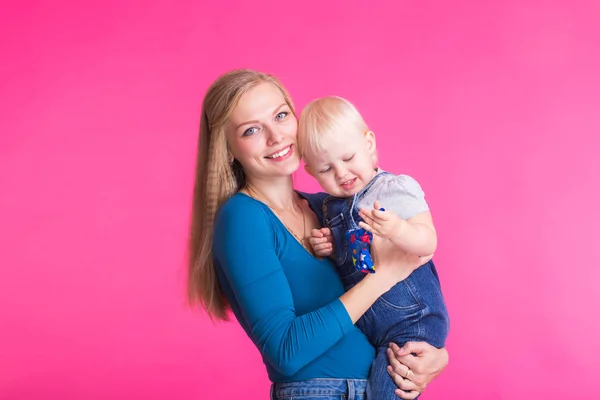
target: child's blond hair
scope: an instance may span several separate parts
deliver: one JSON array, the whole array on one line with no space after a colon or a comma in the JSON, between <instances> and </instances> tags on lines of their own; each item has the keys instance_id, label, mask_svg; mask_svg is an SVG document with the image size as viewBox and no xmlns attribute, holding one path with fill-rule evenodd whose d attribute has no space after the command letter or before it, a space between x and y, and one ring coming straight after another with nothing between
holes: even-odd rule
<instances>
[{"instance_id":1,"label":"child's blond hair","mask_svg":"<svg viewBox=\"0 0 600 400\"><path fill-rule=\"evenodd\" d=\"M324 150L328 140L347 140L347 135L353 131L355 132L364 133L368 131L367 125L354 105L347 100L343 98L335 96L329 96L316 99L307 104L303 110L299 119L298 136L298 147L302 155L306 152L316 153Z\"/></svg>"}]
</instances>

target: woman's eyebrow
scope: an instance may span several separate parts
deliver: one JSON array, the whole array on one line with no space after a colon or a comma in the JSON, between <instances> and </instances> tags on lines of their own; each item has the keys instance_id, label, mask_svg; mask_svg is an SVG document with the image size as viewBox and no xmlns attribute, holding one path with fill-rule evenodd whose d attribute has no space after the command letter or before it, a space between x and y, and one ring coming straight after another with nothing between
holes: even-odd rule
<instances>
[{"instance_id":1,"label":"woman's eyebrow","mask_svg":"<svg viewBox=\"0 0 600 400\"><path fill-rule=\"evenodd\" d=\"M257 124L261 122L257 120L251 120L249 121L243 122L236 126L236 130L243 126L243 125L252 124L256 123Z\"/></svg>"},{"instance_id":2,"label":"woman's eyebrow","mask_svg":"<svg viewBox=\"0 0 600 400\"><path fill-rule=\"evenodd\" d=\"M283 103L277 107L273 113L273 115L277 114L281 108L282 108L288 105L285 102Z\"/></svg>"}]
</instances>

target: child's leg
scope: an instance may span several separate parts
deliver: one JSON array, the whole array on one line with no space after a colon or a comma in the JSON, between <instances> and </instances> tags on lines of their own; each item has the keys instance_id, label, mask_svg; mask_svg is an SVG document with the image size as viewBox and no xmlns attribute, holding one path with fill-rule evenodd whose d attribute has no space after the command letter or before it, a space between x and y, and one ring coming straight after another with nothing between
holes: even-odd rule
<instances>
[{"instance_id":1,"label":"child's leg","mask_svg":"<svg viewBox=\"0 0 600 400\"><path fill-rule=\"evenodd\" d=\"M399 400L400 398L395 394L395 390L398 388L387 371L387 367L389 363L386 351L387 351L387 346L385 347L378 347L376 356L372 364L366 390L367 395L366 400Z\"/></svg>"}]
</instances>

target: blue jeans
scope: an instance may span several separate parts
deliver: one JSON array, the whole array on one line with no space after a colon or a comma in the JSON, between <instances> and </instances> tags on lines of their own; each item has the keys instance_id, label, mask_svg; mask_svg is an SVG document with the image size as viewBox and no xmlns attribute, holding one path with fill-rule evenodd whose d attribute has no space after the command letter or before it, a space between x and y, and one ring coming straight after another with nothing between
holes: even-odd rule
<instances>
[{"instance_id":1,"label":"blue jeans","mask_svg":"<svg viewBox=\"0 0 600 400\"><path fill-rule=\"evenodd\" d=\"M337 379L322 378L296 382L278 383L272 383L270 400L365 400L365 394L367 381L358 379Z\"/></svg>"},{"instance_id":2,"label":"blue jeans","mask_svg":"<svg viewBox=\"0 0 600 400\"><path fill-rule=\"evenodd\" d=\"M430 261L413 272L409 277L395 285L392 289L380 297L355 324L364 332L378 352L372 364L367 390L367 398L380 400L397 399L394 393L396 386L386 370L388 363L386 352L387 346L392 341L400 346L409 341L424 341L438 348L444 347L449 328L449 318L442 292L439 279L434 263ZM360 219L355 203L368 191L370 187L382 174L376 176L358 195L358 199L345 199L330 197L324 200L323 208L325 225L331 229L333 235L335 258L338 270L347 291L364 278L365 272L354 270L348 244L345 240L346 231L357 228L357 224Z\"/></svg>"}]
</instances>

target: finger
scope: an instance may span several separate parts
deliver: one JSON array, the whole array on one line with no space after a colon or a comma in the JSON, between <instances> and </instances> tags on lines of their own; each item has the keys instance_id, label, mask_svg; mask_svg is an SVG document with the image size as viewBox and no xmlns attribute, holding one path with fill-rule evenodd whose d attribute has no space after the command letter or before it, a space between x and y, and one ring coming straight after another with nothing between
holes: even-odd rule
<instances>
[{"instance_id":1,"label":"finger","mask_svg":"<svg viewBox=\"0 0 600 400\"><path fill-rule=\"evenodd\" d=\"M387 221L391 219L391 213L387 211L382 211L378 209L373 209L375 210L372 210L371 214L374 219L383 221Z\"/></svg>"},{"instance_id":2,"label":"finger","mask_svg":"<svg viewBox=\"0 0 600 400\"><path fill-rule=\"evenodd\" d=\"M394 342L390 346L398 356L404 356L408 355L413 354L419 355L429 350L435 349L434 347L426 342L417 342L411 341L405 343L402 347L398 347ZM394 345L396 348L395 350Z\"/></svg>"},{"instance_id":3,"label":"finger","mask_svg":"<svg viewBox=\"0 0 600 400\"><path fill-rule=\"evenodd\" d=\"M332 249L328 249L330 250L324 250L316 251L315 249L315 254L319 256L320 257L326 257L330 256L333 252Z\"/></svg>"},{"instance_id":4,"label":"finger","mask_svg":"<svg viewBox=\"0 0 600 400\"><path fill-rule=\"evenodd\" d=\"M311 234L312 237L320 238L323 237L323 234L321 230L319 229L312 229Z\"/></svg>"},{"instance_id":5,"label":"finger","mask_svg":"<svg viewBox=\"0 0 600 400\"><path fill-rule=\"evenodd\" d=\"M416 391L409 391L411 392L404 391L400 389L396 389L395 392L395 394L399 397L403 399L411 399L409 400L416 399L420 394L420 392Z\"/></svg>"},{"instance_id":6,"label":"finger","mask_svg":"<svg viewBox=\"0 0 600 400\"><path fill-rule=\"evenodd\" d=\"M397 356L397 361L402 365L410 369L412 374L409 376L414 380L417 374L423 372L423 366L419 357L412 354L401 356Z\"/></svg>"},{"instance_id":7,"label":"finger","mask_svg":"<svg viewBox=\"0 0 600 400\"><path fill-rule=\"evenodd\" d=\"M406 366L403 365L398 359L398 358L392 350L393 349L387 348L386 352L388 359L389 365L395 373L399 375L400 377L403 372L406 373Z\"/></svg>"},{"instance_id":8,"label":"finger","mask_svg":"<svg viewBox=\"0 0 600 400\"><path fill-rule=\"evenodd\" d=\"M358 223L359 227L360 227L367 231L372 233L376 235L379 235L380 233L381 232L377 229L361 221Z\"/></svg>"},{"instance_id":9,"label":"finger","mask_svg":"<svg viewBox=\"0 0 600 400\"><path fill-rule=\"evenodd\" d=\"M393 351L398 361L410 369L415 370L418 364L416 358L426 351L423 346L423 342L407 342L401 347L393 343L389 346Z\"/></svg>"},{"instance_id":10,"label":"finger","mask_svg":"<svg viewBox=\"0 0 600 400\"><path fill-rule=\"evenodd\" d=\"M392 368L388 366L387 371L394 383L397 387L399 388L395 390L395 394L399 397L405 399L413 399L417 397L420 393L419 388L413 383L409 380L403 378L394 372Z\"/></svg>"},{"instance_id":11,"label":"finger","mask_svg":"<svg viewBox=\"0 0 600 400\"><path fill-rule=\"evenodd\" d=\"M372 218L372 211L374 210L368 209L364 209L364 208L359 210L359 214L361 217Z\"/></svg>"},{"instance_id":12,"label":"finger","mask_svg":"<svg viewBox=\"0 0 600 400\"><path fill-rule=\"evenodd\" d=\"M331 236L331 232L329 228L321 228L320 232L325 236Z\"/></svg>"},{"instance_id":13,"label":"finger","mask_svg":"<svg viewBox=\"0 0 600 400\"><path fill-rule=\"evenodd\" d=\"M309 237L309 242L314 246L319 244L328 243L327 238L319 238L311 237L310 239Z\"/></svg>"},{"instance_id":14,"label":"finger","mask_svg":"<svg viewBox=\"0 0 600 400\"><path fill-rule=\"evenodd\" d=\"M391 366L393 365L388 365L386 369L387 369L388 374L394 379L395 376L398 376L402 378L402 381L408 379L408 375L410 375L410 369L406 366L400 363L394 367ZM400 387L405 390L408 388L404 387Z\"/></svg>"},{"instance_id":15,"label":"finger","mask_svg":"<svg viewBox=\"0 0 600 400\"><path fill-rule=\"evenodd\" d=\"M375 200L374 203L374 207L373 205L374 210L379 210L381 207L380 201L379 200Z\"/></svg>"},{"instance_id":16,"label":"finger","mask_svg":"<svg viewBox=\"0 0 600 400\"><path fill-rule=\"evenodd\" d=\"M400 376L394 372L390 369L388 369L388 372L394 381L394 382L398 388L404 391L418 391L416 392L422 391L416 383L411 381L409 375L409 378L404 378Z\"/></svg>"},{"instance_id":17,"label":"finger","mask_svg":"<svg viewBox=\"0 0 600 400\"><path fill-rule=\"evenodd\" d=\"M363 221L364 222L369 225L371 224L372 220L369 216L361 212L359 212L359 216Z\"/></svg>"},{"instance_id":18,"label":"finger","mask_svg":"<svg viewBox=\"0 0 600 400\"><path fill-rule=\"evenodd\" d=\"M380 224L371 217L368 215L363 214L359 213L360 216L366 224L370 226L374 229L378 229L381 228L381 224Z\"/></svg>"},{"instance_id":19,"label":"finger","mask_svg":"<svg viewBox=\"0 0 600 400\"><path fill-rule=\"evenodd\" d=\"M405 352L404 347L401 347L396 344L397 343L391 342L390 342L388 346L393 352L399 356L405 355L411 353Z\"/></svg>"},{"instance_id":20,"label":"finger","mask_svg":"<svg viewBox=\"0 0 600 400\"><path fill-rule=\"evenodd\" d=\"M322 244L318 244L313 246L313 249L316 251L328 251L332 249L332 245L329 243L324 243Z\"/></svg>"},{"instance_id":21,"label":"finger","mask_svg":"<svg viewBox=\"0 0 600 400\"><path fill-rule=\"evenodd\" d=\"M388 347L387 351L389 366L395 374L401 377L407 376L407 371L411 370L408 376L410 379L414 379L418 364L417 363L417 358L410 353L403 353L399 350L402 349L394 343L390 343ZM414 386L417 388L419 386Z\"/></svg>"},{"instance_id":22,"label":"finger","mask_svg":"<svg viewBox=\"0 0 600 400\"><path fill-rule=\"evenodd\" d=\"M311 238L312 241L316 244L328 243L328 242L327 238L323 237L321 238Z\"/></svg>"},{"instance_id":23,"label":"finger","mask_svg":"<svg viewBox=\"0 0 600 400\"><path fill-rule=\"evenodd\" d=\"M367 224L365 222L359 221L361 222L358 222L359 227L360 227L369 232L372 232L372 228Z\"/></svg>"}]
</instances>

